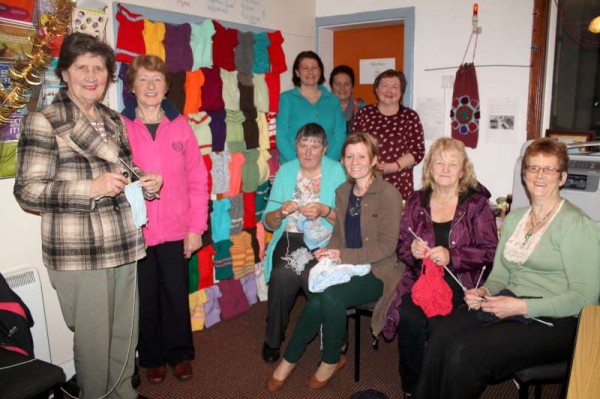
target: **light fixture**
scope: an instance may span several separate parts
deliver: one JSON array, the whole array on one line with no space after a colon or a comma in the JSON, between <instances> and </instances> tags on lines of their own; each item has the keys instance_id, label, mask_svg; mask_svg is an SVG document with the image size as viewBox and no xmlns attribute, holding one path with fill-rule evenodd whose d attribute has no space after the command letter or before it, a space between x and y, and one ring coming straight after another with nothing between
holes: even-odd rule
<instances>
[{"instance_id":1,"label":"light fixture","mask_svg":"<svg viewBox=\"0 0 600 399\"><path fill-rule=\"evenodd\" d=\"M590 22L588 29L591 32L596 34L600 34L600 15L596 17Z\"/></svg>"}]
</instances>

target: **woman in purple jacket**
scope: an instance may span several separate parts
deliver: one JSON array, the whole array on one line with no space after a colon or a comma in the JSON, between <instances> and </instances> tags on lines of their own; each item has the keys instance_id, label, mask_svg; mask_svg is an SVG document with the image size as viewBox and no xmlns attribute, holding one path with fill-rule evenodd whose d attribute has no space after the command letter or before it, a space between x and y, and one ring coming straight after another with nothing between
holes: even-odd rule
<instances>
[{"instance_id":1,"label":"woman in purple jacket","mask_svg":"<svg viewBox=\"0 0 600 399\"><path fill-rule=\"evenodd\" d=\"M190 360L194 359L195 353L190 322L188 295L189 279L187 261L202 245L201 236L207 228L208 200L207 170L199 152L197 140L189 123L164 97L169 87L170 75L164 62L158 56L144 55L134 59L127 73L127 84L137 100L123 110L123 118L132 150L134 163L143 170L161 173L164 181L159 198L145 201L149 220L143 231L147 247L147 257L138 262L138 280L140 303L140 321L138 350L140 366L146 368L148 381L153 384L161 383L166 377L166 363L171 366L175 377L183 381L194 377Z\"/></svg>"},{"instance_id":2,"label":"woman in purple jacket","mask_svg":"<svg viewBox=\"0 0 600 399\"><path fill-rule=\"evenodd\" d=\"M410 397L417 384L424 356L425 342L441 318L440 316L428 318L420 307L413 302L411 288L421 273L424 258L428 258L439 267L446 267L461 281L462 287L446 272L443 277L452 290L452 309L463 303L463 287L474 288L481 275L482 283L490 271L498 241L495 218L488 204L489 192L477 182L473 166L467 155L463 143L450 138L440 138L433 143L425 158L423 169L423 188L412 195L409 199L402 219L398 250L399 259L407 265L400 285L401 305L399 328L399 368L405 397Z\"/></svg>"}]
</instances>

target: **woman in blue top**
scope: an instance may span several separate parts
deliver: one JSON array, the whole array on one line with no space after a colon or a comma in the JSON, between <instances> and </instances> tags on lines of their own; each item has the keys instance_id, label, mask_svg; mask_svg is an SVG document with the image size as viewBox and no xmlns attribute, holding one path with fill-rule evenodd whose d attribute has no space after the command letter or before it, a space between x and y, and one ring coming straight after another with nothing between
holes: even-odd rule
<instances>
[{"instance_id":1,"label":"woman in blue top","mask_svg":"<svg viewBox=\"0 0 600 399\"><path fill-rule=\"evenodd\" d=\"M264 266L265 279L268 284L268 306L266 334L262 354L264 362L275 362L280 356L280 347L289 319L290 312L300 289L308 295L308 279L309 269L317 262L308 260L308 251L328 244L335 218L335 189L346 180L341 164L324 156L328 146L328 139L322 127L315 123L308 123L300 129L296 136L295 145L297 159L285 163L277 172L263 217L265 228L275 232L267 248Z\"/></svg>"},{"instance_id":2,"label":"woman in blue top","mask_svg":"<svg viewBox=\"0 0 600 399\"><path fill-rule=\"evenodd\" d=\"M322 126L327 136L328 145L325 155L334 160L339 160L341 148L346 136L346 125L338 98L321 85L325 82L323 63L317 54L311 51L302 51L296 58L293 65L293 76L292 81L295 87L281 94L277 119L277 126L276 143L280 158L280 164L297 158L295 150L295 140L296 134L301 127L310 122L315 122Z\"/></svg>"}]
</instances>

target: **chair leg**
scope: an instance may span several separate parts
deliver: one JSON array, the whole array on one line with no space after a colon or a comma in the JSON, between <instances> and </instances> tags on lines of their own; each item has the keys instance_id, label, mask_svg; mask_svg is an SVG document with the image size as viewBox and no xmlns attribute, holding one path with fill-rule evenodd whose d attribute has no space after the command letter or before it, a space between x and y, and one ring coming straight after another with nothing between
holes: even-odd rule
<instances>
[{"instance_id":1,"label":"chair leg","mask_svg":"<svg viewBox=\"0 0 600 399\"><path fill-rule=\"evenodd\" d=\"M61 391L62 384L57 384L53 389L54 399L63 399L64 397L62 390Z\"/></svg>"},{"instance_id":2,"label":"chair leg","mask_svg":"<svg viewBox=\"0 0 600 399\"><path fill-rule=\"evenodd\" d=\"M562 383L561 386L559 399L565 399L566 397L567 385L567 381L566 381Z\"/></svg>"},{"instance_id":3,"label":"chair leg","mask_svg":"<svg viewBox=\"0 0 600 399\"><path fill-rule=\"evenodd\" d=\"M519 399L528 399L529 388L529 384L521 384L519 388Z\"/></svg>"},{"instance_id":4,"label":"chair leg","mask_svg":"<svg viewBox=\"0 0 600 399\"><path fill-rule=\"evenodd\" d=\"M354 378L355 382L359 382L360 378L360 343L361 317L359 312L357 311L353 316L355 320L355 346L354 357L355 355L354 364Z\"/></svg>"}]
</instances>

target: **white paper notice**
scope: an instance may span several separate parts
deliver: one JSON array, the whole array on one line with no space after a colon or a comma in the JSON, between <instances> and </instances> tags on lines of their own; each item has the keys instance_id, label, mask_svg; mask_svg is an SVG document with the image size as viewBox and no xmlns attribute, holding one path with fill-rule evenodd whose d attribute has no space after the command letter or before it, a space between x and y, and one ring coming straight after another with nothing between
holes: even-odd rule
<instances>
[{"instance_id":1,"label":"white paper notice","mask_svg":"<svg viewBox=\"0 0 600 399\"><path fill-rule=\"evenodd\" d=\"M488 100L487 119L479 122L487 129L486 142L491 143L516 143L519 119L518 118L518 110L519 98L491 98Z\"/></svg>"},{"instance_id":2,"label":"white paper notice","mask_svg":"<svg viewBox=\"0 0 600 399\"><path fill-rule=\"evenodd\" d=\"M373 84L376 77L382 72L389 69L395 69L395 58L380 58L376 59L361 59L359 62L360 84Z\"/></svg>"},{"instance_id":3,"label":"white paper notice","mask_svg":"<svg viewBox=\"0 0 600 399\"><path fill-rule=\"evenodd\" d=\"M416 110L419 115L423 128L425 137L425 140L433 140L444 136L444 102L443 98L417 98L416 105Z\"/></svg>"}]
</instances>

